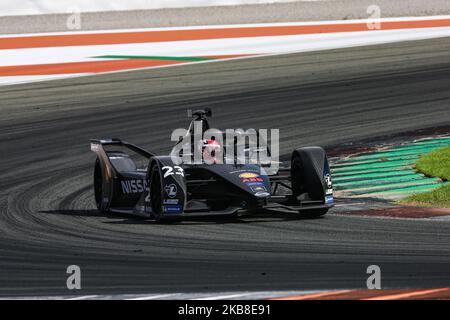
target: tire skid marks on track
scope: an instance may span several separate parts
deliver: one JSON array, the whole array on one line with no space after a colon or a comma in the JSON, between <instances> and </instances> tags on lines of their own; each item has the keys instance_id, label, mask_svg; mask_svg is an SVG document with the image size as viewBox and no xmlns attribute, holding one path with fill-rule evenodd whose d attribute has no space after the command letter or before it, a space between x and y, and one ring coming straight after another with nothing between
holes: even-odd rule
<instances>
[{"instance_id":1,"label":"tire skid marks on track","mask_svg":"<svg viewBox=\"0 0 450 320\"><path fill-rule=\"evenodd\" d=\"M185 122L173 117L167 121L167 111L183 115L186 108L212 104L218 115L218 125L262 126L277 125L287 134L281 150L286 152L301 143L327 144L384 134L388 128L397 132L448 123L448 113L443 112L448 100L436 101L436 94L447 100L448 76L445 68L435 68L436 64L447 66L449 57L437 53L450 47L450 41L442 40L379 46L369 48L287 56L186 67L182 71L166 69L154 73L140 72L34 85L18 88L2 88L2 110L14 110L4 113L4 132L0 143L5 161L0 162L2 178L8 181L2 189L0 202L2 217L0 227L11 228L8 234L0 233L1 258L0 296L67 295L65 269L70 264L80 264L83 276L83 295L105 295L143 292L149 295L170 292L213 292L203 295L232 294L237 287L246 290L296 290L300 288L359 287L368 261L375 260L387 268L392 286L435 287L447 283L449 266L449 222L365 218L331 215L319 220L286 220L273 217L232 221L198 221L169 225L159 225L126 216L100 214L94 210L92 191L92 158L89 153L87 141L94 136L108 134L121 136L160 152L170 147L167 134L173 126ZM396 81L404 82L391 93L392 103L377 99ZM427 117L418 119L418 112L427 107ZM353 66L355 60L364 62L364 68ZM403 112L405 105L410 105L408 114ZM338 109L334 104L337 100L342 102ZM405 280L405 270L412 276ZM412 60L403 61L406 53ZM7 211L7 196L11 203Z\"/></svg>"},{"instance_id":2,"label":"tire skid marks on track","mask_svg":"<svg viewBox=\"0 0 450 320\"><path fill-rule=\"evenodd\" d=\"M270 300L389 300L440 299L450 299L450 287L445 288L419 289L385 289L379 290L355 289L335 290L297 291L267 291L245 292L232 292L202 293L179 293L157 294L141 294L137 295L127 294L103 295L65 296L43 296L29 297L24 299L59 300L162 300L197 300L201 301L214 300L234 300L238 299L253 300L261 300L265 299Z\"/></svg>"}]
</instances>

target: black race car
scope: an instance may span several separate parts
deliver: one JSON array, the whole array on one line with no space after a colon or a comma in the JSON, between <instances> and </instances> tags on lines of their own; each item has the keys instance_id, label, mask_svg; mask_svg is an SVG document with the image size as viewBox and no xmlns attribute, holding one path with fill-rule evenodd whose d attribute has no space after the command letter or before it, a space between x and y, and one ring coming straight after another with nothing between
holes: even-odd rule
<instances>
[{"instance_id":1,"label":"black race car","mask_svg":"<svg viewBox=\"0 0 450 320\"><path fill-rule=\"evenodd\" d=\"M276 171L270 171L267 164L247 164L236 161L221 163L174 163L172 155L159 156L119 139L92 139L91 150L97 154L94 171L94 179L95 201L98 209L102 211L134 214L158 220L204 215L234 215L274 210L294 213L302 217L318 217L324 215L333 204L333 192L329 166L325 151L320 147L305 147L294 150L288 163L280 163ZM192 119L188 132L190 134L196 125L205 131L210 128L207 118L211 116L211 110L205 109L191 113ZM209 147L212 141L205 141L199 148ZM179 146L187 140L181 140L174 146Z\"/></svg>"}]
</instances>

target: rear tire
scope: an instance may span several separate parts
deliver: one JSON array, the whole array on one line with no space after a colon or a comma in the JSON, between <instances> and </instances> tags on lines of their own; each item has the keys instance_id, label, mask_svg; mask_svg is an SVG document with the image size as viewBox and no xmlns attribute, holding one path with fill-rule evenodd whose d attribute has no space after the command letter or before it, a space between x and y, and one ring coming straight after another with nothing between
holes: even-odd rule
<instances>
[{"instance_id":1,"label":"rear tire","mask_svg":"<svg viewBox=\"0 0 450 320\"><path fill-rule=\"evenodd\" d=\"M101 167L100 160L101 159L97 158L95 163L94 172L94 191L96 206L99 211L103 211L102 209L103 189L103 180Z\"/></svg>"}]
</instances>

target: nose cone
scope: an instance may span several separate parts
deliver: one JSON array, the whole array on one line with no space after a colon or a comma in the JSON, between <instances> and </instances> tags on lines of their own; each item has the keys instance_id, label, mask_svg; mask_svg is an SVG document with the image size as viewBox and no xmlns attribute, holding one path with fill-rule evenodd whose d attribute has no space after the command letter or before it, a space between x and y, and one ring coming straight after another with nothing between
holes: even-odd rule
<instances>
[{"instance_id":1,"label":"nose cone","mask_svg":"<svg viewBox=\"0 0 450 320\"><path fill-rule=\"evenodd\" d=\"M257 165L250 164L240 165L231 165L226 164L222 165L214 165L208 166L208 169L238 187L245 192L259 198L265 198L270 196L271 192L270 180L263 168Z\"/></svg>"},{"instance_id":2,"label":"nose cone","mask_svg":"<svg viewBox=\"0 0 450 320\"><path fill-rule=\"evenodd\" d=\"M241 185L244 189L258 198L265 198L270 196L270 183L269 179L264 170L257 166L250 166L237 173L237 177Z\"/></svg>"}]
</instances>

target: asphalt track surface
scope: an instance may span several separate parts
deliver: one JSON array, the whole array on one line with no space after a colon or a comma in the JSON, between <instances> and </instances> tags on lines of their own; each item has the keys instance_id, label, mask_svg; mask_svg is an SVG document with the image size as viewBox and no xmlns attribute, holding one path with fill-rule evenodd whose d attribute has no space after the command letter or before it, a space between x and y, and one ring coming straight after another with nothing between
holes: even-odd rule
<instances>
[{"instance_id":1,"label":"asphalt track surface","mask_svg":"<svg viewBox=\"0 0 450 320\"><path fill-rule=\"evenodd\" d=\"M292 148L309 144L330 145L450 123L450 38L250 59L121 73L0 88L0 296L74 294L66 289L66 266L74 264L82 268L82 290L76 294L92 294L261 290L284 290L364 288L366 284L366 267L375 263L382 268L382 287L426 287L450 285L450 221L395 219L328 214L323 219L305 220L276 215L227 220L204 219L174 224L158 224L138 218L120 215L103 215L94 210L92 183L92 172L95 155L89 151L88 139L98 137L120 137L159 153L167 152L171 145L169 137L172 130L187 125L186 108L211 107L214 112L213 125L223 128L281 128L281 154L288 154Z\"/></svg>"}]
</instances>

